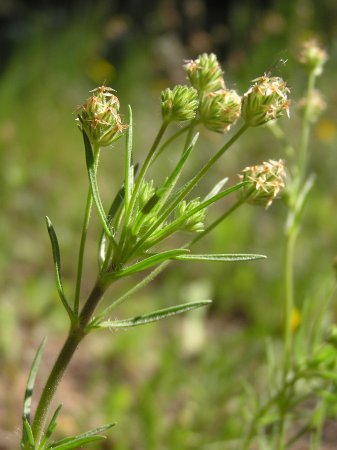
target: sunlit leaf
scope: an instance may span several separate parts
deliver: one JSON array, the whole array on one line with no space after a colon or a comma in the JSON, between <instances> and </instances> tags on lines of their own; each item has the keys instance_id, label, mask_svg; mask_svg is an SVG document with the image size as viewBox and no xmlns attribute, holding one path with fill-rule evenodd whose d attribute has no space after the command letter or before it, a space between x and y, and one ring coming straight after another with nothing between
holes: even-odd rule
<instances>
[{"instance_id":1,"label":"sunlit leaf","mask_svg":"<svg viewBox=\"0 0 337 450\"><path fill-rule=\"evenodd\" d=\"M50 219L46 217L47 228L51 243L52 247L53 258L54 264L56 285L58 293L63 305L72 321L74 314L68 302L64 293L61 276L61 262L59 246L57 237L54 229Z\"/></svg>"},{"instance_id":2,"label":"sunlit leaf","mask_svg":"<svg viewBox=\"0 0 337 450\"><path fill-rule=\"evenodd\" d=\"M145 314L128 319L116 321L105 321L100 323L97 327L100 328L127 328L146 324L161 320L174 315L181 314L188 311L201 307L209 305L211 302L211 300L200 301L192 302L170 307L159 310L146 314Z\"/></svg>"},{"instance_id":3,"label":"sunlit leaf","mask_svg":"<svg viewBox=\"0 0 337 450\"><path fill-rule=\"evenodd\" d=\"M179 255L173 258L175 259L185 261L203 261L224 262L245 261L250 260L265 259L266 257L265 255L255 254L187 254L185 255Z\"/></svg>"}]
</instances>

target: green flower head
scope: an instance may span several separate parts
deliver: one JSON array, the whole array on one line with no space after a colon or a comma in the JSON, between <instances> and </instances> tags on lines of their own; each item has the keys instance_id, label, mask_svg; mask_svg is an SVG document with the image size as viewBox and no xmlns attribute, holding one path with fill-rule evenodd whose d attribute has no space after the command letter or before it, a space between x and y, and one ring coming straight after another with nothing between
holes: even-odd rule
<instances>
[{"instance_id":1,"label":"green flower head","mask_svg":"<svg viewBox=\"0 0 337 450\"><path fill-rule=\"evenodd\" d=\"M184 231L195 232L202 232L204 229L204 224L206 213L206 209L201 209L203 210L198 211L186 218L180 226L180 229ZM186 203L185 199L179 203L175 211L175 218L178 219L183 216L190 213L192 210L200 205L200 199L198 198Z\"/></svg>"},{"instance_id":2,"label":"green flower head","mask_svg":"<svg viewBox=\"0 0 337 450\"><path fill-rule=\"evenodd\" d=\"M273 201L284 188L285 186L285 178L286 174L283 160L276 161L274 160L270 160L259 165L252 166L245 168L239 176L246 184L240 192L241 197L246 199L247 203L261 205L265 206L267 208L271 205Z\"/></svg>"},{"instance_id":3,"label":"green flower head","mask_svg":"<svg viewBox=\"0 0 337 450\"><path fill-rule=\"evenodd\" d=\"M231 125L239 118L241 110L241 97L233 90L222 89L215 92L204 94L200 103L199 114L200 112L200 119L204 126L213 131L220 132L225 132L229 130Z\"/></svg>"},{"instance_id":4,"label":"green flower head","mask_svg":"<svg viewBox=\"0 0 337 450\"><path fill-rule=\"evenodd\" d=\"M161 104L163 120L165 120L169 122L191 120L195 117L198 106L198 95L196 89L192 87L177 85L172 89L168 88L161 92Z\"/></svg>"},{"instance_id":5,"label":"green flower head","mask_svg":"<svg viewBox=\"0 0 337 450\"><path fill-rule=\"evenodd\" d=\"M223 77L223 72L215 54L208 54L204 53L195 60L191 60L187 61L184 67L191 85L201 94L214 91L225 88L225 83Z\"/></svg>"},{"instance_id":6,"label":"green flower head","mask_svg":"<svg viewBox=\"0 0 337 450\"><path fill-rule=\"evenodd\" d=\"M288 95L289 91L283 79L278 77L273 77L263 76L253 80L254 83L248 91L244 94L242 102L242 116L248 126L257 126L262 125L281 116L286 112L289 117L289 104Z\"/></svg>"},{"instance_id":7,"label":"green flower head","mask_svg":"<svg viewBox=\"0 0 337 450\"><path fill-rule=\"evenodd\" d=\"M108 146L119 138L122 134L126 126L122 124L121 118L118 112L120 106L118 98L112 93L113 89L105 86L102 86L92 91L93 95L80 107L78 112L80 127L83 128L92 144L102 147Z\"/></svg>"}]
</instances>

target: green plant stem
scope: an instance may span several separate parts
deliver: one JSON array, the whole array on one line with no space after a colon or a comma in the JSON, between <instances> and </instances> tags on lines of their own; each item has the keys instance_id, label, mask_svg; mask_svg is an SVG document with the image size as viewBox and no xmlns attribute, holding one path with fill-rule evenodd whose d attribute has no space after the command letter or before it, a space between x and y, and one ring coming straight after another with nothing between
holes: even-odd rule
<instances>
[{"instance_id":1,"label":"green plant stem","mask_svg":"<svg viewBox=\"0 0 337 450\"><path fill-rule=\"evenodd\" d=\"M104 289L98 280L91 292L79 316L79 324L72 328L58 356L47 380L39 401L32 426L33 433L37 447L38 446L42 438L47 417L51 403L57 388L70 361L78 346L87 333L86 328L96 307L104 294Z\"/></svg>"},{"instance_id":2,"label":"green plant stem","mask_svg":"<svg viewBox=\"0 0 337 450\"><path fill-rule=\"evenodd\" d=\"M295 304L294 287L294 259L296 242L300 223L299 203L301 192L304 186L308 155L308 150L310 127L310 111L309 107L316 76L313 70L309 75L306 95L307 101L307 105L304 111L302 126L298 160L296 173L297 177L292 200L291 198L292 210L288 212L293 218L286 234L285 263L285 296L283 317L284 325L284 352L283 375L285 381L291 369L293 346L292 316ZM280 423L278 441L278 450L282 450L284 448L286 412L281 410Z\"/></svg>"},{"instance_id":3,"label":"green plant stem","mask_svg":"<svg viewBox=\"0 0 337 450\"><path fill-rule=\"evenodd\" d=\"M78 261L75 292L74 301L74 314L77 318L79 310L80 295L83 267L84 254L86 242L87 235L91 214L93 202L93 197L92 192L90 186L89 186L84 216L81 237L78 257ZM100 152L98 147L94 148L95 162L95 172L97 169L99 158L99 154Z\"/></svg>"},{"instance_id":4,"label":"green plant stem","mask_svg":"<svg viewBox=\"0 0 337 450\"><path fill-rule=\"evenodd\" d=\"M294 253L297 233L295 229L291 228L287 234L285 258L285 286L284 317L284 378L286 378L291 366L292 344L292 333L291 322L294 305Z\"/></svg>"},{"instance_id":5,"label":"green plant stem","mask_svg":"<svg viewBox=\"0 0 337 450\"><path fill-rule=\"evenodd\" d=\"M139 190L142 182L146 173L152 162L154 155L161 140L167 128L168 124L167 122L163 122L160 128L151 148L142 166L139 174L136 180L131 197L129 207L126 216L126 224L127 226L137 199Z\"/></svg>"},{"instance_id":6,"label":"green plant stem","mask_svg":"<svg viewBox=\"0 0 337 450\"><path fill-rule=\"evenodd\" d=\"M122 303L129 297L137 292L148 284L156 278L173 260L167 260L159 265L144 278L138 283L115 300L99 315L96 319L100 320L107 316L111 311ZM189 248L191 247L208 234L218 225L233 212L242 204L243 204L248 196L248 193L247 196L239 200L223 214L217 219L209 225L206 229L184 245L182 248Z\"/></svg>"},{"instance_id":7,"label":"green plant stem","mask_svg":"<svg viewBox=\"0 0 337 450\"><path fill-rule=\"evenodd\" d=\"M306 95L307 103L304 113L302 125L300 144L299 148L298 171L298 192L299 192L304 181L307 165L308 152L308 148L310 129L310 109L309 107L313 91L315 86L315 82L316 78L315 71L310 71L308 79L307 91Z\"/></svg>"},{"instance_id":8,"label":"green plant stem","mask_svg":"<svg viewBox=\"0 0 337 450\"><path fill-rule=\"evenodd\" d=\"M191 142L193 135L193 133L198 122L197 119L195 119L191 121L188 127L188 132L186 136L185 143L183 150L184 151L188 148Z\"/></svg>"},{"instance_id":9,"label":"green plant stem","mask_svg":"<svg viewBox=\"0 0 337 450\"><path fill-rule=\"evenodd\" d=\"M188 130L189 130L190 126L190 124L187 125L181 128L175 133L166 140L158 149L158 150L153 157L152 160L151 164L155 161L168 146L176 139Z\"/></svg>"},{"instance_id":10,"label":"green plant stem","mask_svg":"<svg viewBox=\"0 0 337 450\"><path fill-rule=\"evenodd\" d=\"M153 232L161 225L171 213L180 201L184 199L188 193L192 191L192 190L210 169L218 160L238 139L249 127L245 123L218 151L199 171L185 186L181 191L181 192L164 212L153 225L149 228L147 232L130 251L126 256L125 260L127 260L136 253L139 249Z\"/></svg>"}]
</instances>

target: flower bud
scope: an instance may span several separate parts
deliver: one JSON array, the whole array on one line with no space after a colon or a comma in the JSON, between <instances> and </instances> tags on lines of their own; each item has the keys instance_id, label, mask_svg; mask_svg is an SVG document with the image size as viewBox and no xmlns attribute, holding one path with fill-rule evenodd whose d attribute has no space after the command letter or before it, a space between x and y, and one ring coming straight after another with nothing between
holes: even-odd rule
<instances>
[{"instance_id":1,"label":"flower bud","mask_svg":"<svg viewBox=\"0 0 337 450\"><path fill-rule=\"evenodd\" d=\"M311 91L310 96L300 99L297 106L299 111L301 115L304 115L306 110L308 115L309 120L313 123L316 122L322 113L326 108L326 103L323 98L319 90L315 89Z\"/></svg>"},{"instance_id":2,"label":"flower bud","mask_svg":"<svg viewBox=\"0 0 337 450\"><path fill-rule=\"evenodd\" d=\"M139 191L138 204L139 209L141 210L147 203L154 194L155 193L155 189L154 185L153 180L147 181L143 180Z\"/></svg>"},{"instance_id":3,"label":"flower bud","mask_svg":"<svg viewBox=\"0 0 337 450\"><path fill-rule=\"evenodd\" d=\"M119 100L112 92L111 88L104 86L102 86L93 90L93 95L89 97L86 103L79 108L79 117L80 127L83 128L92 144L102 147L108 146L122 135L122 133L126 126L122 124L120 116L118 113L119 107Z\"/></svg>"},{"instance_id":4,"label":"flower bud","mask_svg":"<svg viewBox=\"0 0 337 450\"><path fill-rule=\"evenodd\" d=\"M180 225L180 229L185 231L196 232L202 232L204 229L204 223L206 212L204 208L189 217ZM175 218L178 219L200 205L200 200L198 198L186 203L185 199L179 203L175 211Z\"/></svg>"},{"instance_id":5,"label":"flower bud","mask_svg":"<svg viewBox=\"0 0 337 450\"><path fill-rule=\"evenodd\" d=\"M195 117L198 106L198 95L196 89L192 87L177 85L172 89L168 88L161 92L161 99L162 115L163 119L169 122L174 121L181 121L190 120Z\"/></svg>"},{"instance_id":6,"label":"flower bud","mask_svg":"<svg viewBox=\"0 0 337 450\"><path fill-rule=\"evenodd\" d=\"M246 203L262 205L268 208L279 193L285 186L285 169L283 160L276 161L274 160L270 160L262 164L245 168L239 176L241 180L248 183L240 190L240 194L243 198L247 197Z\"/></svg>"},{"instance_id":7,"label":"flower bud","mask_svg":"<svg viewBox=\"0 0 337 450\"><path fill-rule=\"evenodd\" d=\"M287 97L289 90L282 78L262 76L252 81L255 82L248 91L244 94L242 102L242 116L248 126L258 126L266 123L271 120L277 119L278 117L282 116L285 110L289 117L289 101Z\"/></svg>"},{"instance_id":8,"label":"flower bud","mask_svg":"<svg viewBox=\"0 0 337 450\"><path fill-rule=\"evenodd\" d=\"M200 104L199 112L201 121L204 125L204 126L213 131L220 132L224 132L229 130L231 125L239 118L241 110L241 97L233 90L222 89L215 92L211 92L203 95Z\"/></svg>"},{"instance_id":9,"label":"flower bud","mask_svg":"<svg viewBox=\"0 0 337 450\"><path fill-rule=\"evenodd\" d=\"M316 76L318 76L322 73L324 65L328 58L327 52L319 46L318 42L314 38L304 43L301 50L299 57L299 61L306 66L309 71L313 71Z\"/></svg>"},{"instance_id":10,"label":"flower bud","mask_svg":"<svg viewBox=\"0 0 337 450\"><path fill-rule=\"evenodd\" d=\"M225 88L225 83L223 77L223 72L217 59L216 55L212 53L208 54L204 53L195 60L187 61L184 67L186 71L189 80L192 86L197 89L198 93L203 93L210 92Z\"/></svg>"}]
</instances>

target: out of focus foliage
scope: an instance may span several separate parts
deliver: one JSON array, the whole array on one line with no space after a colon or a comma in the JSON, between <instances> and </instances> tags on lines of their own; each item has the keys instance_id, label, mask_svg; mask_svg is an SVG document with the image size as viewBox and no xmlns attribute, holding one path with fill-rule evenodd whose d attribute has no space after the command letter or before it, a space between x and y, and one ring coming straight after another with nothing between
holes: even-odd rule
<instances>
[{"instance_id":1,"label":"out of focus foliage","mask_svg":"<svg viewBox=\"0 0 337 450\"><path fill-rule=\"evenodd\" d=\"M117 89L123 114L129 102L134 110L136 154L142 160L160 121L160 90L184 80L180 62L204 51L215 51L223 64L227 84L243 94L251 80L266 72L286 78L292 90L291 121L280 124L295 143L298 129L297 100L302 96L304 75L296 60L298 47L303 40L313 35L320 37L331 55L319 84L328 108L315 125L310 144L313 156L310 169L318 176L304 219L303 232L299 240L296 290L299 301L316 299L330 282L334 257L337 253L336 172L337 116L337 91L335 79L337 55L336 2L332 0L311 0L242 2L232 1L213 3L200 0L171 1L37 2L3 0L0 5L1 39L0 74L0 200L1 204L0 237L0 354L2 361L0 380L0 449L12 449L20 422L20 406L27 369L37 344L48 332L47 361L52 361L60 345L65 326L59 314L53 279L48 239L44 227L44 215L49 214L57 227L63 255L65 284L70 286L75 272L74 252L77 248L83 208L82 193L87 183L80 135L74 123L76 108L85 99L88 90L103 82ZM285 209L280 201L267 211L246 206L207 239L207 250L217 252L256 252L268 255L267 262L247 265L185 265L174 271L174 265L121 310L121 315L169 305L178 300L213 298L214 304L207 314L200 311L147 328L112 334L97 334L81 348L57 397L65 403L60 431L68 434L108 421L118 421L104 448L133 449L223 449L225 441L237 439L241 426L240 417L242 381L248 379L259 388L264 368L261 364L265 337L281 335L282 277ZM224 166L217 164L218 178L230 174L233 181L243 167L270 159L288 158L281 146L267 130L252 130L226 158ZM117 189L121 181L121 159L117 142L114 164L102 164L102 193ZM198 165L223 142L223 138L204 131L199 146ZM89 263L96 264L96 249L88 244L87 287L95 276ZM335 306L329 316L331 322L336 320Z\"/></svg>"}]
</instances>

